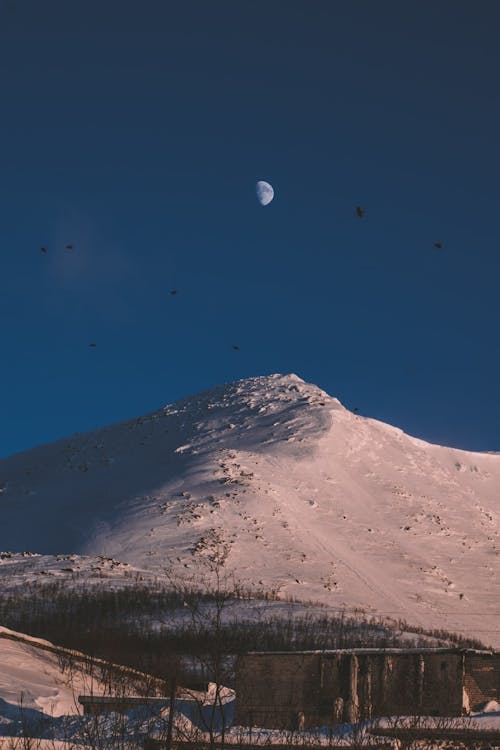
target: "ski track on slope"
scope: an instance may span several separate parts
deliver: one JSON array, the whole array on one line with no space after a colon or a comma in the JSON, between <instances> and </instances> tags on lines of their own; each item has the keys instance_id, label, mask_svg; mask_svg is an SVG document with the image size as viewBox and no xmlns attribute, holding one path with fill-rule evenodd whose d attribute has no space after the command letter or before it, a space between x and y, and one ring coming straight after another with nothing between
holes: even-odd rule
<instances>
[{"instance_id":1,"label":"ski track on slope","mask_svg":"<svg viewBox=\"0 0 500 750\"><path fill-rule=\"evenodd\" d=\"M332 543L325 539L324 527L309 528L308 534L314 539L317 546L324 551L326 558L335 560L335 563L339 564L348 570L350 574L358 579L371 593L376 594L381 602L387 602L389 606L395 613L399 612L402 617L406 614L407 609L402 606L401 602L392 596L387 590L383 588L370 576L366 572L362 572L354 559L356 555L355 551L348 552L343 544L339 540L337 536ZM301 524L293 507L289 503L285 503L285 509L287 518L293 517L296 528L300 528Z\"/></svg>"}]
</instances>

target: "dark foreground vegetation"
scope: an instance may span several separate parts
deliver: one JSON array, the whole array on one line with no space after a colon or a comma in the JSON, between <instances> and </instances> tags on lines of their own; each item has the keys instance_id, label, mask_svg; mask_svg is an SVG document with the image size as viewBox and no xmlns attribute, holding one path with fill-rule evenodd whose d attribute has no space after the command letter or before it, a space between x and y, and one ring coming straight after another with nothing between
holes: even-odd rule
<instances>
[{"instance_id":1,"label":"dark foreground vegetation","mask_svg":"<svg viewBox=\"0 0 500 750\"><path fill-rule=\"evenodd\" d=\"M362 619L344 615L332 616L331 613L258 619L237 619L237 609L232 616L236 594L216 592L209 594L187 588L167 589L160 586L134 585L116 590L97 586L68 589L62 582L40 585L29 585L13 593L0 594L0 622L3 626L52 641L56 644L136 668L162 678L175 672L179 680L194 686L193 681L203 684L209 675L199 666L208 663L206 655L228 656L251 650L298 650L367 647L429 646L429 635L437 639L434 644L481 647L481 643L442 631L429 632L411 629L402 622L391 628L373 619Z\"/></svg>"}]
</instances>

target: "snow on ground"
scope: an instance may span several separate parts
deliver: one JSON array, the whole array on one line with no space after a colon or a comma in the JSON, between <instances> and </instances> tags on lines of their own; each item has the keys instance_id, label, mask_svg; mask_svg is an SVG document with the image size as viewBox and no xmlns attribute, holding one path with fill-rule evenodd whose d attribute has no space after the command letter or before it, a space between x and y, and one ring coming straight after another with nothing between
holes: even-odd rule
<instances>
[{"instance_id":1,"label":"snow on ground","mask_svg":"<svg viewBox=\"0 0 500 750\"><path fill-rule=\"evenodd\" d=\"M76 588L92 586L97 587L105 585L107 589L139 585L151 585L158 581L158 576L150 571L142 569L102 556L85 556L69 554L59 555L43 555L31 552L22 552L0 551L0 590L5 593L32 585L44 585L54 583L59 583Z\"/></svg>"},{"instance_id":2,"label":"snow on ground","mask_svg":"<svg viewBox=\"0 0 500 750\"><path fill-rule=\"evenodd\" d=\"M64 668L59 652L67 652L42 639L35 638L0 627L0 739L0 747L16 748L11 739L21 736L32 737L42 741L36 745L41 750L54 740L53 750L64 750L63 740L96 747L113 746L113 742L119 738L134 746L142 747L145 736L154 729L166 732L168 716L167 698L152 706L139 706L125 714L109 712L98 717L83 715L78 699L78 695L123 695L123 687L119 682L113 687L88 674L78 662L74 662L71 669ZM176 710L174 722L174 731L192 735L200 732L185 715ZM234 699L234 691L224 688L220 693L223 704ZM213 699L213 687L210 683L203 706ZM195 700L191 700L191 710L206 710ZM194 691L188 691L189 696L195 695Z\"/></svg>"},{"instance_id":3,"label":"snow on ground","mask_svg":"<svg viewBox=\"0 0 500 750\"><path fill-rule=\"evenodd\" d=\"M96 747L105 747L119 736L125 736L130 739L141 739L134 744L141 748L151 719L151 712L141 708L130 712L128 716L110 713L101 717L84 716L78 701L78 695L111 695L116 691L120 696L123 689L119 682L113 687L100 681L98 677L89 674L78 662L74 662L71 668L63 667L64 660L60 658L59 650L48 641L31 637L0 627L0 747L15 750L14 737L26 736L36 738L38 749L64 750L68 742Z\"/></svg>"},{"instance_id":4,"label":"snow on ground","mask_svg":"<svg viewBox=\"0 0 500 750\"><path fill-rule=\"evenodd\" d=\"M46 650L51 644L43 640L27 637L2 628L0 632L0 735L5 736L0 742L1 750L16 750L12 738L23 732L44 741L37 746L41 750L63 750L66 746L63 741L93 746L105 747L120 737L130 746L142 746L145 734L165 734L168 709L155 716L133 711L125 716L111 713L100 717L82 717L76 696L83 693L105 694L105 688L95 678L91 679L80 670L73 669L71 676L63 670L56 654ZM267 744L293 741L300 745L308 738L315 744L327 743L333 738L337 744L342 738L346 743L369 727L370 721L359 725L340 725L331 730L326 728L317 733L282 732L234 727L226 734L226 740ZM471 716L446 719L438 717L401 717L377 721L377 725L422 726L448 726L500 730L500 705L492 700L482 711ZM200 737L200 732L180 713L176 720L176 732L181 736Z\"/></svg>"},{"instance_id":5,"label":"snow on ground","mask_svg":"<svg viewBox=\"0 0 500 750\"><path fill-rule=\"evenodd\" d=\"M420 716L409 716L387 717L374 720L375 726L391 728L396 727L413 729L418 728L465 729L487 731L500 731L500 705L495 701L490 701L481 711L475 712L467 716L455 717ZM497 708L491 709L492 704Z\"/></svg>"},{"instance_id":6,"label":"snow on ground","mask_svg":"<svg viewBox=\"0 0 500 750\"><path fill-rule=\"evenodd\" d=\"M320 601L338 611L356 609L430 628L444 628L480 638L484 643L499 646L500 454L470 452L438 446L410 437L397 428L347 411L338 400L293 375L275 375L238 381L172 404L148 415L28 451L0 461L0 549L33 550L46 555L97 556L116 559L159 576L166 572L203 585L207 559L216 554L244 587L302 600ZM79 564L76 556L65 568ZM116 574L109 563L106 575Z\"/></svg>"},{"instance_id":7,"label":"snow on ground","mask_svg":"<svg viewBox=\"0 0 500 750\"><path fill-rule=\"evenodd\" d=\"M104 686L95 677L91 678L80 669L64 670L57 655L42 647L52 645L45 641L16 634L4 628L0 628L0 717L16 717L21 709L25 712L36 711L55 717L77 713L77 695L91 692L104 695L106 691ZM24 639L15 641L11 636Z\"/></svg>"},{"instance_id":8,"label":"snow on ground","mask_svg":"<svg viewBox=\"0 0 500 750\"><path fill-rule=\"evenodd\" d=\"M97 592L121 589L133 586L170 589L172 581L168 576L138 568L109 558L73 555L43 555L32 553L0 552L0 591L4 594L20 593L50 600L52 595L51 585L63 586L65 591L83 592L91 588ZM260 598L227 598L219 614L221 623L225 625L236 623L264 623L296 621L321 621L325 618L339 616L338 608L323 604L296 601L268 600ZM173 630L196 623L213 621L218 609L214 602L197 602L195 609L184 604L176 607L169 605L155 614L131 611L128 616L138 625L139 621L152 630L168 628ZM392 639L396 634L400 643L406 641L411 645L426 643L430 646L451 643L442 638L437 639L377 621L366 624L359 615L353 619L363 627L364 636Z\"/></svg>"}]
</instances>

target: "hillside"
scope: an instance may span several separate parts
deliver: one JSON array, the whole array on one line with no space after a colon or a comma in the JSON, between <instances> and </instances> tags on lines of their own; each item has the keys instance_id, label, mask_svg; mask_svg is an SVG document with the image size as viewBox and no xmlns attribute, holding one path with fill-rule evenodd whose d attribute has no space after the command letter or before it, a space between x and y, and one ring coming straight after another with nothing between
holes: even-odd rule
<instances>
[{"instance_id":1,"label":"hillside","mask_svg":"<svg viewBox=\"0 0 500 750\"><path fill-rule=\"evenodd\" d=\"M62 664L55 647L46 641L29 637L0 627L0 724L19 721L23 718L23 712L31 719L35 711L43 715L57 717L78 712L78 695L92 693L103 695L107 694L105 685L96 676L92 676L78 664L70 670Z\"/></svg>"},{"instance_id":2,"label":"hillside","mask_svg":"<svg viewBox=\"0 0 500 750\"><path fill-rule=\"evenodd\" d=\"M286 596L322 601L339 610L357 608L430 628L445 628L480 637L485 643L500 646L500 550L498 526L500 515L500 455L468 452L429 444L383 423L351 413L336 399L294 375L275 375L236 382L172 404L148 415L31 450L0 461L0 549L31 550L44 554L99 555L150 571L154 576L177 575L203 583L203 561L215 553L245 586Z\"/></svg>"}]
</instances>

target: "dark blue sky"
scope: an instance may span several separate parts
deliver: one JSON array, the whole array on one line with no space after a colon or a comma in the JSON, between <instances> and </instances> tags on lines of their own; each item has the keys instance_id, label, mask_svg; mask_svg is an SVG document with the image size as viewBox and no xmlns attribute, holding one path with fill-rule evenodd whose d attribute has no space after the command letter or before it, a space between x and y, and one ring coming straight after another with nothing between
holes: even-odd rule
<instances>
[{"instance_id":1,"label":"dark blue sky","mask_svg":"<svg viewBox=\"0 0 500 750\"><path fill-rule=\"evenodd\" d=\"M275 372L295 372L364 414L395 424L420 437L465 448L500 450L499 274L500 270L500 5L494 0L421 0L417 3L320 0L140 0L0 0L0 263L1 419L0 455L152 410L177 398L237 378ZM263 209L254 197L256 179L270 180L277 194L273 203ZM355 216L356 204L367 209L362 221Z\"/></svg>"}]
</instances>

